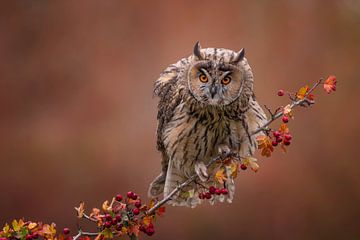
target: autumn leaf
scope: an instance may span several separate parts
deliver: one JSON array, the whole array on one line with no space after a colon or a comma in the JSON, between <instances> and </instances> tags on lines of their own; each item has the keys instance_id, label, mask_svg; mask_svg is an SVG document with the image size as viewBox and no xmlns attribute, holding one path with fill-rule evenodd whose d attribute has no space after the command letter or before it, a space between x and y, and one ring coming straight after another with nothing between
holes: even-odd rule
<instances>
[{"instance_id":1,"label":"autumn leaf","mask_svg":"<svg viewBox=\"0 0 360 240\"><path fill-rule=\"evenodd\" d=\"M134 225L130 227L129 228L129 232L128 230L129 235L133 234L134 235L137 237L139 236L139 231L140 233L139 226L140 225Z\"/></svg>"},{"instance_id":2,"label":"autumn leaf","mask_svg":"<svg viewBox=\"0 0 360 240\"><path fill-rule=\"evenodd\" d=\"M110 239L113 238L113 234L111 230L112 229L106 228L102 231L101 230L101 234L105 239L108 238Z\"/></svg>"},{"instance_id":3,"label":"autumn leaf","mask_svg":"<svg viewBox=\"0 0 360 240\"><path fill-rule=\"evenodd\" d=\"M53 239L56 234L56 227L55 223L50 224L52 225L46 224L44 224L42 229L41 234L43 236L47 239Z\"/></svg>"},{"instance_id":4,"label":"autumn leaf","mask_svg":"<svg viewBox=\"0 0 360 240\"><path fill-rule=\"evenodd\" d=\"M325 81L323 85L323 86L325 90L328 94L332 92L332 91L336 91L336 85L337 81L335 76L332 75L328 77Z\"/></svg>"},{"instance_id":5,"label":"autumn leaf","mask_svg":"<svg viewBox=\"0 0 360 240\"><path fill-rule=\"evenodd\" d=\"M242 162L242 164L246 164L245 165L250 167L254 172L257 172L259 168L259 165L257 163L257 159L252 157L249 157L245 158Z\"/></svg>"},{"instance_id":6,"label":"autumn leaf","mask_svg":"<svg viewBox=\"0 0 360 240\"><path fill-rule=\"evenodd\" d=\"M224 168L220 168L216 173L215 175L215 179L221 184L224 184L224 181L228 180L227 179L225 175L225 171Z\"/></svg>"},{"instance_id":7,"label":"autumn leaf","mask_svg":"<svg viewBox=\"0 0 360 240\"><path fill-rule=\"evenodd\" d=\"M18 232L24 224L23 220L21 219L18 221L14 219L12 222L12 227L15 232Z\"/></svg>"},{"instance_id":8,"label":"autumn leaf","mask_svg":"<svg viewBox=\"0 0 360 240\"><path fill-rule=\"evenodd\" d=\"M103 211L108 212L108 211L110 208L109 201L107 200L103 202L102 207Z\"/></svg>"},{"instance_id":9,"label":"autumn leaf","mask_svg":"<svg viewBox=\"0 0 360 240\"><path fill-rule=\"evenodd\" d=\"M28 229L31 230L32 230L38 226L38 224L34 222L30 222L28 225Z\"/></svg>"},{"instance_id":10,"label":"autumn leaf","mask_svg":"<svg viewBox=\"0 0 360 240\"><path fill-rule=\"evenodd\" d=\"M279 131L282 135L283 134L289 133L289 129L287 125L284 123L283 122L280 126Z\"/></svg>"},{"instance_id":11,"label":"autumn leaf","mask_svg":"<svg viewBox=\"0 0 360 240\"><path fill-rule=\"evenodd\" d=\"M231 177L235 179L236 178L238 173L239 165L237 162L232 162L230 165L231 173Z\"/></svg>"},{"instance_id":12,"label":"autumn leaf","mask_svg":"<svg viewBox=\"0 0 360 240\"><path fill-rule=\"evenodd\" d=\"M8 223L6 223L2 230L1 234L0 235L0 236L5 237L10 237L11 235L12 229L11 231L10 227Z\"/></svg>"},{"instance_id":13,"label":"autumn leaf","mask_svg":"<svg viewBox=\"0 0 360 240\"><path fill-rule=\"evenodd\" d=\"M296 94L297 99L301 100L305 98L306 97L310 100L314 100L314 95L308 93L310 89L308 85L305 86L300 88Z\"/></svg>"},{"instance_id":14,"label":"autumn leaf","mask_svg":"<svg viewBox=\"0 0 360 240\"><path fill-rule=\"evenodd\" d=\"M274 149L272 145L271 140L268 136L264 135L262 135L257 137L258 147L260 150L261 148L261 155L263 156L270 157L272 152L274 151Z\"/></svg>"},{"instance_id":15,"label":"autumn leaf","mask_svg":"<svg viewBox=\"0 0 360 240\"><path fill-rule=\"evenodd\" d=\"M149 216L151 215L147 215L143 217L143 224L146 226L148 226L152 221L154 217L152 216L154 215Z\"/></svg>"},{"instance_id":16,"label":"autumn leaf","mask_svg":"<svg viewBox=\"0 0 360 240\"><path fill-rule=\"evenodd\" d=\"M81 200L79 207L75 207L76 212L77 210L78 218L82 218L85 210L85 203L82 201Z\"/></svg>"},{"instance_id":17,"label":"autumn leaf","mask_svg":"<svg viewBox=\"0 0 360 240\"><path fill-rule=\"evenodd\" d=\"M165 208L163 205L161 208L160 206L156 212L158 216L163 216L163 215L165 212ZM194 195L194 194L195 193L191 194Z\"/></svg>"},{"instance_id":18,"label":"autumn leaf","mask_svg":"<svg viewBox=\"0 0 360 240\"><path fill-rule=\"evenodd\" d=\"M92 211L89 216L90 218L94 218L97 219L99 214L100 214L100 209L96 208L93 208Z\"/></svg>"}]
</instances>

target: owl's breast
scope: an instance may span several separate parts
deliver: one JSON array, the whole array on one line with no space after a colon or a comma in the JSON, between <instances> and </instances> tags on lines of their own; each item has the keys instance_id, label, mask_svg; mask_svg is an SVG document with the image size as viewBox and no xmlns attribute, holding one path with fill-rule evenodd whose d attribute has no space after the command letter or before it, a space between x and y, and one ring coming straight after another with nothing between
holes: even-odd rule
<instances>
[{"instance_id":1,"label":"owl's breast","mask_svg":"<svg viewBox=\"0 0 360 240\"><path fill-rule=\"evenodd\" d=\"M226 144L234 149L238 148L240 140L239 128L241 128L241 123L238 121L228 119L218 112L206 112L202 111L196 112L190 112L183 106L179 106L176 110L174 116L171 121L170 120L163 132L163 140L167 155L174 163L178 167L183 167L188 165L192 165L198 161L208 162L213 157L217 154L217 149L220 144Z\"/></svg>"}]
</instances>

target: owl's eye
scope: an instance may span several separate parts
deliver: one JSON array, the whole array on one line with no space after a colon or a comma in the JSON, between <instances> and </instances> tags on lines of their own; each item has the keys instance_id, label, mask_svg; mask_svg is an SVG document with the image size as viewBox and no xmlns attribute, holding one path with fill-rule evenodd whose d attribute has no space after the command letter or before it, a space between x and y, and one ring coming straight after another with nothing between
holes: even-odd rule
<instances>
[{"instance_id":1,"label":"owl's eye","mask_svg":"<svg viewBox=\"0 0 360 240\"><path fill-rule=\"evenodd\" d=\"M221 80L221 82L224 86L225 85L229 84L231 81L231 77L229 76L227 76L225 77Z\"/></svg>"},{"instance_id":2,"label":"owl's eye","mask_svg":"<svg viewBox=\"0 0 360 240\"><path fill-rule=\"evenodd\" d=\"M207 83L208 81L208 77L204 74L203 73L199 75L199 80L204 83Z\"/></svg>"}]
</instances>

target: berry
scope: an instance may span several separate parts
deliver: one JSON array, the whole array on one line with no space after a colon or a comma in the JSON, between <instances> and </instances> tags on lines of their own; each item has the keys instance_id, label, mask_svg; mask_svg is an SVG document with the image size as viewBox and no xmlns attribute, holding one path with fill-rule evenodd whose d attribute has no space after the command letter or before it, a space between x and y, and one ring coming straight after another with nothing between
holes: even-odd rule
<instances>
[{"instance_id":1,"label":"berry","mask_svg":"<svg viewBox=\"0 0 360 240\"><path fill-rule=\"evenodd\" d=\"M152 236L155 232L154 228L147 227L149 228L146 229L146 233L148 236Z\"/></svg>"},{"instance_id":2,"label":"berry","mask_svg":"<svg viewBox=\"0 0 360 240\"><path fill-rule=\"evenodd\" d=\"M274 140L272 142L272 146L276 147L278 144L278 142Z\"/></svg>"},{"instance_id":3,"label":"berry","mask_svg":"<svg viewBox=\"0 0 360 240\"><path fill-rule=\"evenodd\" d=\"M221 190L220 189L216 189L215 192L216 195L220 195L221 194Z\"/></svg>"},{"instance_id":4,"label":"berry","mask_svg":"<svg viewBox=\"0 0 360 240\"><path fill-rule=\"evenodd\" d=\"M207 199L211 199L211 194L212 193L208 192L206 193L205 194L205 198Z\"/></svg>"},{"instance_id":5,"label":"berry","mask_svg":"<svg viewBox=\"0 0 360 240\"><path fill-rule=\"evenodd\" d=\"M63 230L63 234L67 235L68 234L70 233L70 229L68 228L64 228Z\"/></svg>"},{"instance_id":6,"label":"berry","mask_svg":"<svg viewBox=\"0 0 360 240\"><path fill-rule=\"evenodd\" d=\"M282 119L283 122L286 123L290 120L289 119L287 116L283 116Z\"/></svg>"},{"instance_id":7,"label":"berry","mask_svg":"<svg viewBox=\"0 0 360 240\"><path fill-rule=\"evenodd\" d=\"M117 231L121 231L123 226L123 224L117 224L116 229Z\"/></svg>"},{"instance_id":8,"label":"berry","mask_svg":"<svg viewBox=\"0 0 360 240\"><path fill-rule=\"evenodd\" d=\"M138 195L134 193L131 197L132 200L137 200L138 199Z\"/></svg>"},{"instance_id":9,"label":"berry","mask_svg":"<svg viewBox=\"0 0 360 240\"><path fill-rule=\"evenodd\" d=\"M110 222L112 220L112 216L110 214L106 214L105 216L106 220Z\"/></svg>"},{"instance_id":10,"label":"berry","mask_svg":"<svg viewBox=\"0 0 360 240\"><path fill-rule=\"evenodd\" d=\"M132 211L134 215L138 215L140 212L141 211L137 208L133 209Z\"/></svg>"},{"instance_id":11,"label":"berry","mask_svg":"<svg viewBox=\"0 0 360 240\"><path fill-rule=\"evenodd\" d=\"M247 168L248 167L244 164L241 164L240 167L242 170L246 170Z\"/></svg>"},{"instance_id":12,"label":"berry","mask_svg":"<svg viewBox=\"0 0 360 240\"><path fill-rule=\"evenodd\" d=\"M137 201L136 201L134 205L135 205L136 208L140 208L141 206L141 201L139 200Z\"/></svg>"},{"instance_id":13,"label":"berry","mask_svg":"<svg viewBox=\"0 0 360 240\"><path fill-rule=\"evenodd\" d=\"M291 142L288 140L284 140L284 145L286 145L286 146L290 145Z\"/></svg>"},{"instance_id":14,"label":"berry","mask_svg":"<svg viewBox=\"0 0 360 240\"><path fill-rule=\"evenodd\" d=\"M146 230L145 226L143 225L142 224L139 228L140 231L145 232Z\"/></svg>"},{"instance_id":15,"label":"berry","mask_svg":"<svg viewBox=\"0 0 360 240\"><path fill-rule=\"evenodd\" d=\"M115 217L115 219L119 222L120 222L122 218L120 214L117 214Z\"/></svg>"},{"instance_id":16,"label":"berry","mask_svg":"<svg viewBox=\"0 0 360 240\"><path fill-rule=\"evenodd\" d=\"M26 235L26 240L31 240L32 239L32 235Z\"/></svg>"},{"instance_id":17,"label":"berry","mask_svg":"<svg viewBox=\"0 0 360 240\"><path fill-rule=\"evenodd\" d=\"M226 195L228 194L228 190L226 188L222 188L224 189L221 189L221 194Z\"/></svg>"},{"instance_id":18,"label":"berry","mask_svg":"<svg viewBox=\"0 0 360 240\"><path fill-rule=\"evenodd\" d=\"M284 90L278 90L277 95L280 96L284 96Z\"/></svg>"},{"instance_id":19,"label":"berry","mask_svg":"<svg viewBox=\"0 0 360 240\"><path fill-rule=\"evenodd\" d=\"M154 225L150 222L148 226L148 228L154 228Z\"/></svg>"},{"instance_id":20,"label":"berry","mask_svg":"<svg viewBox=\"0 0 360 240\"><path fill-rule=\"evenodd\" d=\"M277 139L276 137L276 140L278 143L282 142L282 137L278 137Z\"/></svg>"},{"instance_id":21,"label":"berry","mask_svg":"<svg viewBox=\"0 0 360 240\"><path fill-rule=\"evenodd\" d=\"M204 194L203 193L199 193L198 197L200 198L198 199L204 199Z\"/></svg>"},{"instance_id":22,"label":"berry","mask_svg":"<svg viewBox=\"0 0 360 240\"><path fill-rule=\"evenodd\" d=\"M33 239L35 239L39 238L39 234L37 233L33 233L32 236Z\"/></svg>"},{"instance_id":23,"label":"berry","mask_svg":"<svg viewBox=\"0 0 360 240\"><path fill-rule=\"evenodd\" d=\"M133 198L132 197L134 194L134 192L130 191L127 192L127 197L129 198Z\"/></svg>"},{"instance_id":24,"label":"berry","mask_svg":"<svg viewBox=\"0 0 360 240\"><path fill-rule=\"evenodd\" d=\"M278 131L274 131L273 134L274 137L277 138L281 136L281 133Z\"/></svg>"},{"instance_id":25,"label":"berry","mask_svg":"<svg viewBox=\"0 0 360 240\"><path fill-rule=\"evenodd\" d=\"M118 200L118 202L122 201L123 198L121 194L117 194L115 198L117 202Z\"/></svg>"},{"instance_id":26,"label":"berry","mask_svg":"<svg viewBox=\"0 0 360 240\"><path fill-rule=\"evenodd\" d=\"M112 224L110 223L112 222L106 221L104 224L105 229L106 228L110 228Z\"/></svg>"},{"instance_id":27,"label":"berry","mask_svg":"<svg viewBox=\"0 0 360 240\"><path fill-rule=\"evenodd\" d=\"M215 194L216 190L217 189L213 186L210 186L209 190L210 194Z\"/></svg>"},{"instance_id":28,"label":"berry","mask_svg":"<svg viewBox=\"0 0 360 240\"><path fill-rule=\"evenodd\" d=\"M114 218L113 220L112 218L111 224L113 225L117 225L118 222L116 218Z\"/></svg>"},{"instance_id":29,"label":"berry","mask_svg":"<svg viewBox=\"0 0 360 240\"><path fill-rule=\"evenodd\" d=\"M285 134L284 136L285 140L286 140L290 141L292 138L293 137L289 134Z\"/></svg>"}]
</instances>

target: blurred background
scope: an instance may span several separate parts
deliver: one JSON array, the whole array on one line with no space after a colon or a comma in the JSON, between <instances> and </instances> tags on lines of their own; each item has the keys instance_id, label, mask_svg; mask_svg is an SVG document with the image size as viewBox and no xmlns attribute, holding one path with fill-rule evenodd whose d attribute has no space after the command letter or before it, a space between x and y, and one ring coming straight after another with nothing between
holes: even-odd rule
<instances>
[{"instance_id":1,"label":"blurred background","mask_svg":"<svg viewBox=\"0 0 360 240\"><path fill-rule=\"evenodd\" d=\"M259 101L273 108L287 104L287 99L275 96L278 89L294 90L334 73L338 79L338 91L329 97L321 88L315 93L317 103L310 109L295 109L295 120L288 123L294 138L287 154L279 150L269 159L258 156L261 169L256 173L245 171L237 178L237 193L233 204L210 206L206 204L194 209L168 207L166 215L157 222L155 239L360 239L360 198L359 117L360 2L355 0L323 1L142 1L2 1L0 20L0 159L1 163L0 188L0 225L19 217L48 222L56 222L60 229L67 226L75 233L77 221L74 208L83 199L89 209L101 206L102 202L118 193L125 193L130 189L146 197L148 185L160 171L160 156L155 147L157 100L152 94L153 82L168 65L191 54L195 42L199 40L203 47L222 47L237 50L244 47L255 76L255 91Z\"/></svg>"}]
</instances>

